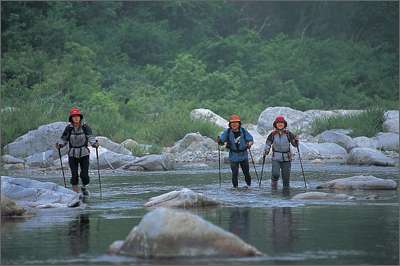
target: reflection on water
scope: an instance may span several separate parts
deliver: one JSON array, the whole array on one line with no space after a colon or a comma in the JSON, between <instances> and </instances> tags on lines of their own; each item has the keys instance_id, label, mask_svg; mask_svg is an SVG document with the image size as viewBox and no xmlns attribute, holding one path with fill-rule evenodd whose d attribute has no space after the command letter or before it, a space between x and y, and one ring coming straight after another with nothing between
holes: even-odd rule
<instances>
[{"instance_id":1,"label":"reflection on water","mask_svg":"<svg viewBox=\"0 0 400 266\"><path fill-rule=\"evenodd\" d=\"M288 252L293 252L293 242L294 238L293 236L294 228L291 209L290 207L286 207L278 208L274 207L272 210L272 230L271 235L273 250L276 252L284 250Z\"/></svg>"},{"instance_id":2,"label":"reflection on water","mask_svg":"<svg viewBox=\"0 0 400 266\"><path fill-rule=\"evenodd\" d=\"M68 239L69 237L71 255L78 256L82 253L88 252L89 248L90 227L90 223L89 214L83 213L84 214L79 214L77 218L72 221L68 224Z\"/></svg>"}]
</instances>

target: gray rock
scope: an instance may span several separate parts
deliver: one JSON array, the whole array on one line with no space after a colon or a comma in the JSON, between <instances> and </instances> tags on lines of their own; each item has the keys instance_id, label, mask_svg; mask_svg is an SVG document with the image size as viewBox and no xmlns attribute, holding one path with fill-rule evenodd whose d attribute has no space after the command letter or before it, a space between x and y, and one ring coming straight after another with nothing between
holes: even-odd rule
<instances>
[{"instance_id":1,"label":"gray rock","mask_svg":"<svg viewBox=\"0 0 400 266\"><path fill-rule=\"evenodd\" d=\"M300 200L347 200L354 199L354 197L344 194L327 193L323 192L307 192L305 193L301 193L296 195L291 199Z\"/></svg>"},{"instance_id":2,"label":"gray rock","mask_svg":"<svg viewBox=\"0 0 400 266\"><path fill-rule=\"evenodd\" d=\"M6 154L1 157L2 158L2 162L6 164L24 164L25 162L24 160L14 157L10 155Z\"/></svg>"},{"instance_id":3,"label":"gray rock","mask_svg":"<svg viewBox=\"0 0 400 266\"><path fill-rule=\"evenodd\" d=\"M121 167L136 160L137 157L130 155L126 155L113 152L101 146L98 148L99 158L99 168L102 169L116 169ZM97 164L96 149L89 147L90 153L90 168L93 169L97 169Z\"/></svg>"},{"instance_id":4,"label":"gray rock","mask_svg":"<svg viewBox=\"0 0 400 266\"><path fill-rule=\"evenodd\" d=\"M72 202L78 200L79 194L56 184L51 182L42 182L25 178L16 178L5 176L1 176L1 194L15 201L20 205L24 207L49 208L54 207L67 207Z\"/></svg>"},{"instance_id":5,"label":"gray rock","mask_svg":"<svg viewBox=\"0 0 400 266\"><path fill-rule=\"evenodd\" d=\"M12 200L2 195L1 198L1 216L4 217L8 217L23 216L26 212L27 211L23 208L19 206Z\"/></svg>"},{"instance_id":6,"label":"gray rock","mask_svg":"<svg viewBox=\"0 0 400 266\"><path fill-rule=\"evenodd\" d=\"M132 153L122 145L114 142L107 138L107 137L100 136L96 137L96 138L101 146L107 149L108 150L118 154L128 155L132 155Z\"/></svg>"},{"instance_id":7,"label":"gray rock","mask_svg":"<svg viewBox=\"0 0 400 266\"><path fill-rule=\"evenodd\" d=\"M336 179L322 184L317 187L318 189L322 188L335 189L346 189L375 190L394 190L397 188L397 184L394 180L377 178L373 176L367 176L359 175L361 176L356 176L345 178Z\"/></svg>"},{"instance_id":8,"label":"gray rock","mask_svg":"<svg viewBox=\"0 0 400 266\"><path fill-rule=\"evenodd\" d=\"M384 116L385 122L384 120L383 126L384 130L388 132L399 133L399 111L397 110L391 110L393 111L389 111L385 112Z\"/></svg>"},{"instance_id":9,"label":"gray rock","mask_svg":"<svg viewBox=\"0 0 400 266\"><path fill-rule=\"evenodd\" d=\"M25 164L19 163L15 163L13 164L5 164L3 165L3 169L8 170L18 170L25 169Z\"/></svg>"},{"instance_id":10,"label":"gray rock","mask_svg":"<svg viewBox=\"0 0 400 266\"><path fill-rule=\"evenodd\" d=\"M138 157L133 161L123 166L123 169L126 170L136 171L140 170L151 171L163 171L170 170L174 169L174 163L172 159L168 155L164 154L160 155L147 155L142 157Z\"/></svg>"},{"instance_id":11,"label":"gray rock","mask_svg":"<svg viewBox=\"0 0 400 266\"><path fill-rule=\"evenodd\" d=\"M112 250L117 254L127 255L144 258L159 258L190 257L219 256L230 257L259 256L263 254L255 248L246 243L236 236L206 221L200 217L189 212L166 208L157 208L144 216L138 226L134 227L122 245L120 241L111 245Z\"/></svg>"},{"instance_id":12,"label":"gray rock","mask_svg":"<svg viewBox=\"0 0 400 266\"><path fill-rule=\"evenodd\" d=\"M201 108L199 109L195 109L191 111L190 115L192 119L202 119L210 122L220 127L225 128L228 126L228 121L211 111L212 110L206 109Z\"/></svg>"},{"instance_id":13,"label":"gray rock","mask_svg":"<svg viewBox=\"0 0 400 266\"><path fill-rule=\"evenodd\" d=\"M378 149L394 151L398 151L399 149L399 135L400 134L388 132L390 133L384 133L380 132L373 138L376 140Z\"/></svg>"},{"instance_id":14,"label":"gray rock","mask_svg":"<svg viewBox=\"0 0 400 266\"><path fill-rule=\"evenodd\" d=\"M373 138L369 138L364 136L359 137L353 138L354 144L355 142L356 147L362 148L366 148L377 149L378 145L378 144L377 140Z\"/></svg>"},{"instance_id":15,"label":"gray rock","mask_svg":"<svg viewBox=\"0 0 400 266\"><path fill-rule=\"evenodd\" d=\"M349 164L371 165L384 166L395 166L395 164L394 160L386 156L381 152L377 150L368 148L354 148L350 153L347 162Z\"/></svg>"},{"instance_id":16,"label":"gray rock","mask_svg":"<svg viewBox=\"0 0 400 266\"><path fill-rule=\"evenodd\" d=\"M32 130L22 136L18 137L14 142L10 143L4 147L4 153L20 158L24 158L36 153L45 152L49 150L54 149L54 154L58 156L58 153L54 147L55 143L58 142L64 130L68 123L64 122L56 122L44 125L39 127L38 129Z\"/></svg>"},{"instance_id":17,"label":"gray rock","mask_svg":"<svg viewBox=\"0 0 400 266\"><path fill-rule=\"evenodd\" d=\"M304 119L304 113L301 111L296 110L288 107L269 107L263 111L260 115L258 120L257 127L259 133L265 135L267 134L267 132L273 129L273 123L277 115L283 115L288 123L290 128L295 128L294 125L296 123L303 119Z\"/></svg>"},{"instance_id":18,"label":"gray rock","mask_svg":"<svg viewBox=\"0 0 400 266\"><path fill-rule=\"evenodd\" d=\"M337 131L329 130L322 132L321 134L317 136L318 141L324 143L335 143L341 146L347 150L348 151L349 151L356 146L356 145L352 138L348 136Z\"/></svg>"},{"instance_id":19,"label":"gray rock","mask_svg":"<svg viewBox=\"0 0 400 266\"><path fill-rule=\"evenodd\" d=\"M135 147L135 146L139 145L139 143L132 139L127 139L125 140L120 144L123 146L123 147L130 151L132 151Z\"/></svg>"},{"instance_id":20,"label":"gray rock","mask_svg":"<svg viewBox=\"0 0 400 266\"><path fill-rule=\"evenodd\" d=\"M180 189L182 190L177 190L166 193L159 196L150 198L148 202L143 206L148 207L169 207L190 208L203 207L212 206L216 206L222 204L218 200L210 198L201 193L197 193L187 188Z\"/></svg>"},{"instance_id":21,"label":"gray rock","mask_svg":"<svg viewBox=\"0 0 400 266\"><path fill-rule=\"evenodd\" d=\"M49 167L54 166L53 151L54 150L49 150L45 152L36 153L26 158L26 164L30 167L46 168Z\"/></svg>"},{"instance_id":22,"label":"gray rock","mask_svg":"<svg viewBox=\"0 0 400 266\"><path fill-rule=\"evenodd\" d=\"M313 143L301 142L299 147L302 159L308 160L321 159L334 159L347 160L348 155L345 149L337 144L333 143ZM297 150L293 148L295 158L297 158Z\"/></svg>"}]
</instances>

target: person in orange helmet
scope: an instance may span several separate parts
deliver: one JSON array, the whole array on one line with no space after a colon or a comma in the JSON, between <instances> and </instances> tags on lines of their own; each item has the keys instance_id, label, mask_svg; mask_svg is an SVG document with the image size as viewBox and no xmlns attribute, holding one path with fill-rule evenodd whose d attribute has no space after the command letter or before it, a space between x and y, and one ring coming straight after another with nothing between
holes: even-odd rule
<instances>
[{"instance_id":1,"label":"person in orange helmet","mask_svg":"<svg viewBox=\"0 0 400 266\"><path fill-rule=\"evenodd\" d=\"M217 141L220 146L225 144L229 151L229 156L230 164L232 172L232 183L234 188L238 188L238 183L239 165L242 169L243 173L245 177L245 181L248 186L251 186L251 176L249 170L248 154L247 149L253 145L253 138L251 134L245 129L241 125L241 120L239 115L231 115L229 121L228 128L224 130L218 138Z\"/></svg>"},{"instance_id":2,"label":"person in orange helmet","mask_svg":"<svg viewBox=\"0 0 400 266\"><path fill-rule=\"evenodd\" d=\"M72 190L79 193L78 184L79 182L78 165L81 169L80 176L82 183L81 189L83 196L89 196L89 192L86 186L89 184L90 180L88 172L89 168L89 157L90 151L88 147L89 143L93 147L97 148L99 145L92 133L91 128L87 124L83 122L83 116L78 108L74 107L69 111L69 120L70 124L66 126L60 140L56 145L56 149L60 149L67 144L69 144L68 158L72 176L70 182L72 186Z\"/></svg>"},{"instance_id":3,"label":"person in orange helmet","mask_svg":"<svg viewBox=\"0 0 400 266\"><path fill-rule=\"evenodd\" d=\"M278 115L273 123L274 130L268 135L266 142L264 157L269 154L271 147L272 149L272 168L271 187L276 190L278 182L281 172L282 174L283 188L289 188L292 155L290 147L291 144L296 147L299 145L299 138L287 129L287 122L283 116Z\"/></svg>"}]
</instances>

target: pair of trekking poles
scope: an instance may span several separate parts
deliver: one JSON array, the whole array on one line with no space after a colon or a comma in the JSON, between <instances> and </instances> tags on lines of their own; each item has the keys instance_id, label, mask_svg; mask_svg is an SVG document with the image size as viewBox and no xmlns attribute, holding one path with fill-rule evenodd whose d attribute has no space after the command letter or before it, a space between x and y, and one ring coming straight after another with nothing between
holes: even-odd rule
<instances>
[{"instance_id":1,"label":"pair of trekking poles","mask_svg":"<svg viewBox=\"0 0 400 266\"><path fill-rule=\"evenodd\" d=\"M261 186L261 182L263 177L264 167L265 163L266 155L263 156L263 159L261 173L260 179L259 177L256 168L252 153L250 148L248 148L249 152L252 162L256 175L259 186L260 188ZM219 143L218 146L218 154L219 174L219 186L221 187L222 178L221 173L221 151ZM304 184L305 188L307 189L306 179L305 177L303 165L300 153L299 146L297 146L297 149L300 163L301 167Z\"/></svg>"},{"instance_id":2,"label":"pair of trekking poles","mask_svg":"<svg viewBox=\"0 0 400 266\"><path fill-rule=\"evenodd\" d=\"M96 148L96 151L97 164L98 176L99 183L100 195L101 200L102 198L102 191L101 180L99 166L98 145ZM67 188L66 183L65 175L63 167L61 152L61 150L58 146L59 159L60 159L62 174L63 175L64 187ZM96 141L97 143L97 140Z\"/></svg>"}]
</instances>

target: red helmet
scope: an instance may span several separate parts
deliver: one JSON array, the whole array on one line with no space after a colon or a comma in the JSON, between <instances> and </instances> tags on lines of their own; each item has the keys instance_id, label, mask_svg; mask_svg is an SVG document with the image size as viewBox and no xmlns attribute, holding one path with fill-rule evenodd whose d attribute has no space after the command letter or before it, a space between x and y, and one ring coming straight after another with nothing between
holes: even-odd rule
<instances>
[{"instance_id":1,"label":"red helmet","mask_svg":"<svg viewBox=\"0 0 400 266\"><path fill-rule=\"evenodd\" d=\"M273 127L276 128L276 124L280 122L283 123L284 123L286 129L287 125L287 122L284 117L285 116L280 115L276 117L274 122L273 123Z\"/></svg>"},{"instance_id":2,"label":"red helmet","mask_svg":"<svg viewBox=\"0 0 400 266\"><path fill-rule=\"evenodd\" d=\"M79 115L81 118L82 120L83 116L78 108L74 107L72 107L69 113L69 121L72 122L72 117L75 116Z\"/></svg>"},{"instance_id":3,"label":"red helmet","mask_svg":"<svg viewBox=\"0 0 400 266\"><path fill-rule=\"evenodd\" d=\"M240 116L238 115L233 114L232 116L231 114L229 121L230 123L235 122L241 122Z\"/></svg>"}]
</instances>

